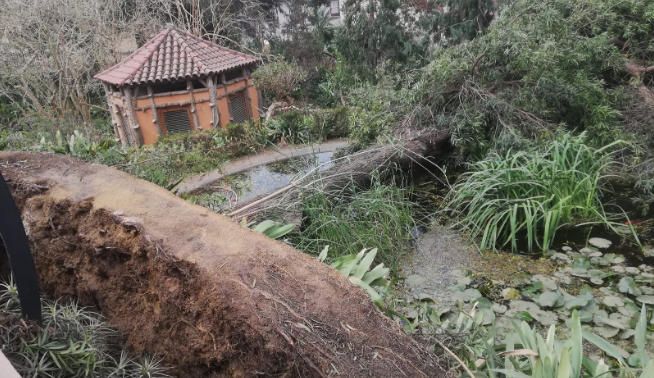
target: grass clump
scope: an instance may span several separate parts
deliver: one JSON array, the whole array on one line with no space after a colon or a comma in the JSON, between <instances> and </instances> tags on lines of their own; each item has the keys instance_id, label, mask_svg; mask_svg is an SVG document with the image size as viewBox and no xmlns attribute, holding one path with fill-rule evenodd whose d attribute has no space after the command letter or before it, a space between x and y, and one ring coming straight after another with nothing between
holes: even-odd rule
<instances>
[{"instance_id":1,"label":"grass clump","mask_svg":"<svg viewBox=\"0 0 654 378\"><path fill-rule=\"evenodd\" d=\"M331 197L321 192L312 193L304 200L302 230L295 243L298 248L317 255L325 246L330 245L330 259L346 255L355 255L365 248L377 248L379 260L394 271L403 253L408 250L411 238L411 230L415 223L412 214L411 203L407 200L403 189L374 182L368 190L362 191L353 190L349 193L341 196Z\"/></svg>"},{"instance_id":2,"label":"grass clump","mask_svg":"<svg viewBox=\"0 0 654 378\"><path fill-rule=\"evenodd\" d=\"M492 153L487 158L472 164L469 171L461 177L449 196L448 207L456 211L460 217L458 224L471 233L482 249L505 249L518 250L520 240L525 240L527 252L536 249L547 252L558 231L562 226L595 223L614 228L603 208L600 198L602 178L613 162L611 149L621 142L615 142L601 148L594 148L587 144L585 135L574 136L568 133L560 134L545 150L531 149L516 152L510 151L504 154Z\"/></svg>"},{"instance_id":3,"label":"grass clump","mask_svg":"<svg viewBox=\"0 0 654 378\"><path fill-rule=\"evenodd\" d=\"M127 353L118 346L118 333L105 323L101 315L72 303L65 304L57 301L42 301L43 313L43 322L41 326L22 320L16 285L11 282L0 285L0 347L20 375L26 377L111 377L134 378L167 377L166 370L157 358L144 358L137 360L130 358Z\"/></svg>"}]
</instances>

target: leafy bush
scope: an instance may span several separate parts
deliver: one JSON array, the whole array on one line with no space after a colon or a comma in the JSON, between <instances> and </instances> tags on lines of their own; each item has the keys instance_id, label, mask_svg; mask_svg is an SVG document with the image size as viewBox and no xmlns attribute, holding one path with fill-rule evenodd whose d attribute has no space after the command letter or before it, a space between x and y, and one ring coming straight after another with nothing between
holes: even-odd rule
<instances>
[{"instance_id":1,"label":"leafy bush","mask_svg":"<svg viewBox=\"0 0 654 378\"><path fill-rule=\"evenodd\" d=\"M74 303L64 304L57 302L43 301L43 325L40 327L32 323L26 323L21 318L17 289L13 283L7 283L0 288L0 344L3 352L22 376L41 377L120 377L135 378L168 377L158 359L146 358L139 361L131 359L126 352L117 348L118 334L104 322L101 315L80 307Z\"/></svg>"},{"instance_id":2,"label":"leafy bush","mask_svg":"<svg viewBox=\"0 0 654 378\"><path fill-rule=\"evenodd\" d=\"M485 34L468 43L437 50L417 89L424 116L418 118L423 126L449 129L462 160L479 159L493 146L493 139L504 132L512 132L531 138L541 136L544 131L564 125L569 129L589 132L589 142L599 147L619 138L621 122L620 117L621 94L618 88L630 86L630 76L625 73L626 59L633 52L651 60L652 7L639 0L585 0L581 1L547 0L538 2L520 0L505 3L497 18Z\"/></svg>"},{"instance_id":3,"label":"leafy bush","mask_svg":"<svg viewBox=\"0 0 654 378\"><path fill-rule=\"evenodd\" d=\"M256 85L264 94L268 98L275 101L289 101L293 95L293 93L299 89L300 84L306 80L307 76L307 72L298 65L294 63L289 62L279 59L268 63L261 66L252 74Z\"/></svg>"},{"instance_id":4,"label":"leafy bush","mask_svg":"<svg viewBox=\"0 0 654 378\"><path fill-rule=\"evenodd\" d=\"M315 120L312 115L297 111L288 111L280 114L266 122L266 127L268 131L269 139L273 141L281 141L293 144L299 144L308 143L315 140L317 136L314 134L315 124Z\"/></svg>"},{"instance_id":5,"label":"leafy bush","mask_svg":"<svg viewBox=\"0 0 654 378\"><path fill-rule=\"evenodd\" d=\"M619 141L598 149L588 146L586 135L574 136L563 133L544 150L509 151L503 155L492 153L488 158L470 165L470 171L462 175L449 196L448 208L456 210L461 219L456 223L470 232L482 249L510 248L515 252L519 247L519 240L524 237L528 252L536 248L547 252L561 226L583 223L598 223L612 227L600 202L601 181L612 161L611 150Z\"/></svg>"},{"instance_id":6,"label":"leafy bush","mask_svg":"<svg viewBox=\"0 0 654 378\"><path fill-rule=\"evenodd\" d=\"M414 224L410 202L406 199L404 191L396 187L373 183L372 187L365 191L353 191L349 194L333 198L321 192L311 193L303 200L303 219L301 231L294 244L300 249L315 254L319 253L325 245L330 245L335 257L354 254L370 245L378 248L380 261L395 271L402 256L408 249L411 238L410 232Z\"/></svg>"}]
</instances>

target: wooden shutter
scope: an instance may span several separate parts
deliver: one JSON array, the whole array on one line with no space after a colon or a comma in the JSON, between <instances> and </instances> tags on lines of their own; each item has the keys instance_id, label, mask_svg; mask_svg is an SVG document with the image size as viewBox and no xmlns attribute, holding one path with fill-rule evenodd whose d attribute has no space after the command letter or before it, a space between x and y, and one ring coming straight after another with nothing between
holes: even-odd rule
<instances>
[{"instance_id":1,"label":"wooden shutter","mask_svg":"<svg viewBox=\"0 0 654 378\"><path fill-rule=\"evenodd\" d=\"M250 113L248 107L248 103L245 91L241 91L233 94L229 96L230 110L231 117L232 121L236 123L240 123L246 121L250 119Z\"/></svg>"},{"instance_id":2,"label":"wooden shutter","mask_svg":"<svg viewBox=\"0 0 654 378\"><path fill-rule=\"evenodd\" d=\"M166 130L168 134L173 134L181 132L187 132L192 130L188 109L175 109L177 110L164 111L163 116Z\"/></svg>"}]
</instances>

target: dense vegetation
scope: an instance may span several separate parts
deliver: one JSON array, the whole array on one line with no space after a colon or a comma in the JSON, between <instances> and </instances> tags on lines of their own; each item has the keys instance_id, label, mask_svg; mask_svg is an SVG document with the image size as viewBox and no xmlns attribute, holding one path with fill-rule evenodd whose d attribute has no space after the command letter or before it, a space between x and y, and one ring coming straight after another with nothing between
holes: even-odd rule
<instances>
[{"instance_id":1,"label":"dense vegetation","mask_svg":"<svg viewBox=\"0 0 654 378\"><path fill-rule=\"evenodd\" d=\"M649 242L654 203L654 3L643 0L516 0L344 1L344 25L333 27L323 9L324 1L290 0L277 3L240 1L227 12L231 22L218 22L213 11L223 3L217 0L205 1L206 13L178 12L192 3L180 1L181 7L148 14L156 0L134 9L153 25L172 22L211 38L227 37L223 42L260 53L266 63L254 74L268 112L261 122L167 138L152 146L130 150L117 145L111 132L100 91L90 80L90 72L107 63L110 52L74 67L50 66L47 51L23 78L2 59L0 68L13 74L0 76L0 149L56 152L110 165L170 189L186 177L220 167L225 161L280 143L308 143L347 135L355 150L435 129L448 131L455 149L449 158L438 163L457 180L431 193L437 199L420 203L420 213L441 219L446 215L483 250L550 253L563 229L575 229L586 236L594 226L636 245ZM398 263L409 250L417 215L410 190L379 179L366 187L353 186L335 194L312 189L302 193L297 203L303 219L286 241L331 263L348 275L354 269L361 280L375 258L389 268L393 278L402 278ZM469 368L488 376L552 376L596 376L607 372L637 377L653 364L645 350L628 362L608 344L583 333L586 340L604 351L605 360L580 358L582 339L575 316L568 339L555 341L554 328L543 339L537 326L518 325L496 337L481 298L471 311L459 312L445 323L432 304L418 303L418 317L397 316L410 332L432 331L441 336L457 335L458 344L450 346ZM637 282L600 269L614 263L578 255L568 267L591 282L608 281L624 297L649 296L631 289ZM113 17L120 21L120 32L139 29L140 21L123 14L119 2L111 2L115 12L99 6L102 30ZM629 313L628 329L647 334L653 323L651 302ZM61 17L48 18L55 25L77 25L64 32L88 31L89 13L76 8ZM274 13L283 3L296 10L281 35L271 31L278 27ZM402 307L381 299L384 289L371 291L382 308L394 316L402 312ZM96 39L75 38L74 53L99 44ZM39 33L16 41L48 44L50 36ZM79 78L63 90L67 80L44 86L43 77L50 77ZM598 304L589 300L574 310L593 312ZM14 57L17 49L0 41L0 51ZM31 94L20 80L34 80ZM42 13L29 14L19 13L31 21ZM563 301L545 308L568 307ZM358 253L365 248L376 248L374 252ZM495 349L507 352L499 359Z\"/></svg>"},{"instance_id":2,"label":"dense vegetation","mask_svg":"<svg viewBox=\"0 0 654 378\"><path fill-rule=\"evenodd\" d=\"M167 377L166 370L156 358L133 359L119 345L119 334L105 323L101 315L81 307L75 303L66 303L43 300L43 323L41 327L22 321L17 289L13 282L2 283L2 291L0 295L0 332L2 351L10 360L22 377L88 377L92 376L134 378Z\"/></svg>"}]
</instances>

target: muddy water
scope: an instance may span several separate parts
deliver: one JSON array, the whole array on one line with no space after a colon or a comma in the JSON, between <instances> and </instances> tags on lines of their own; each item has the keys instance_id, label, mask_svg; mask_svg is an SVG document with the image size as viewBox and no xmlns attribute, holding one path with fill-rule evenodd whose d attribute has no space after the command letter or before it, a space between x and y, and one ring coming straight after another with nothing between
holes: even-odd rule
<instances>
[{"instance_id":1,"label":"muddy water","mask_svg":"<svg viewBox=\"0 0 654 378\"><path fill-rule=\"evenodd\" d=\"M407 260L402 270L405 278L404 285L407 294L417 299L428 297L440 304L445 306L453 304L455 300L451 287L465 278L467 272L478 258L478 253L474 247L455 231L448 227L439 225L435 225L427 232L417 238L414 254Z\"/></svg>"},{"instance_id":2,"label":"muddy water","mask_svg":"<svg viewBox=\"0 0 654 378\"><path fill-rule=\"evenodd\" d=\"M220 188L230 187L237 195L237 202L231 206L247 203L288 185L298 178L305 175L310 172L315 171L321 172L332 167L333 165L332 159L334 152L323 152L317 154L299 158L293 158L285 161L259 166L240 173L228 176L216 183L213 187ZM206 193L211 193L211 189L205 192Z\"/></svg>"}]
</instances>

